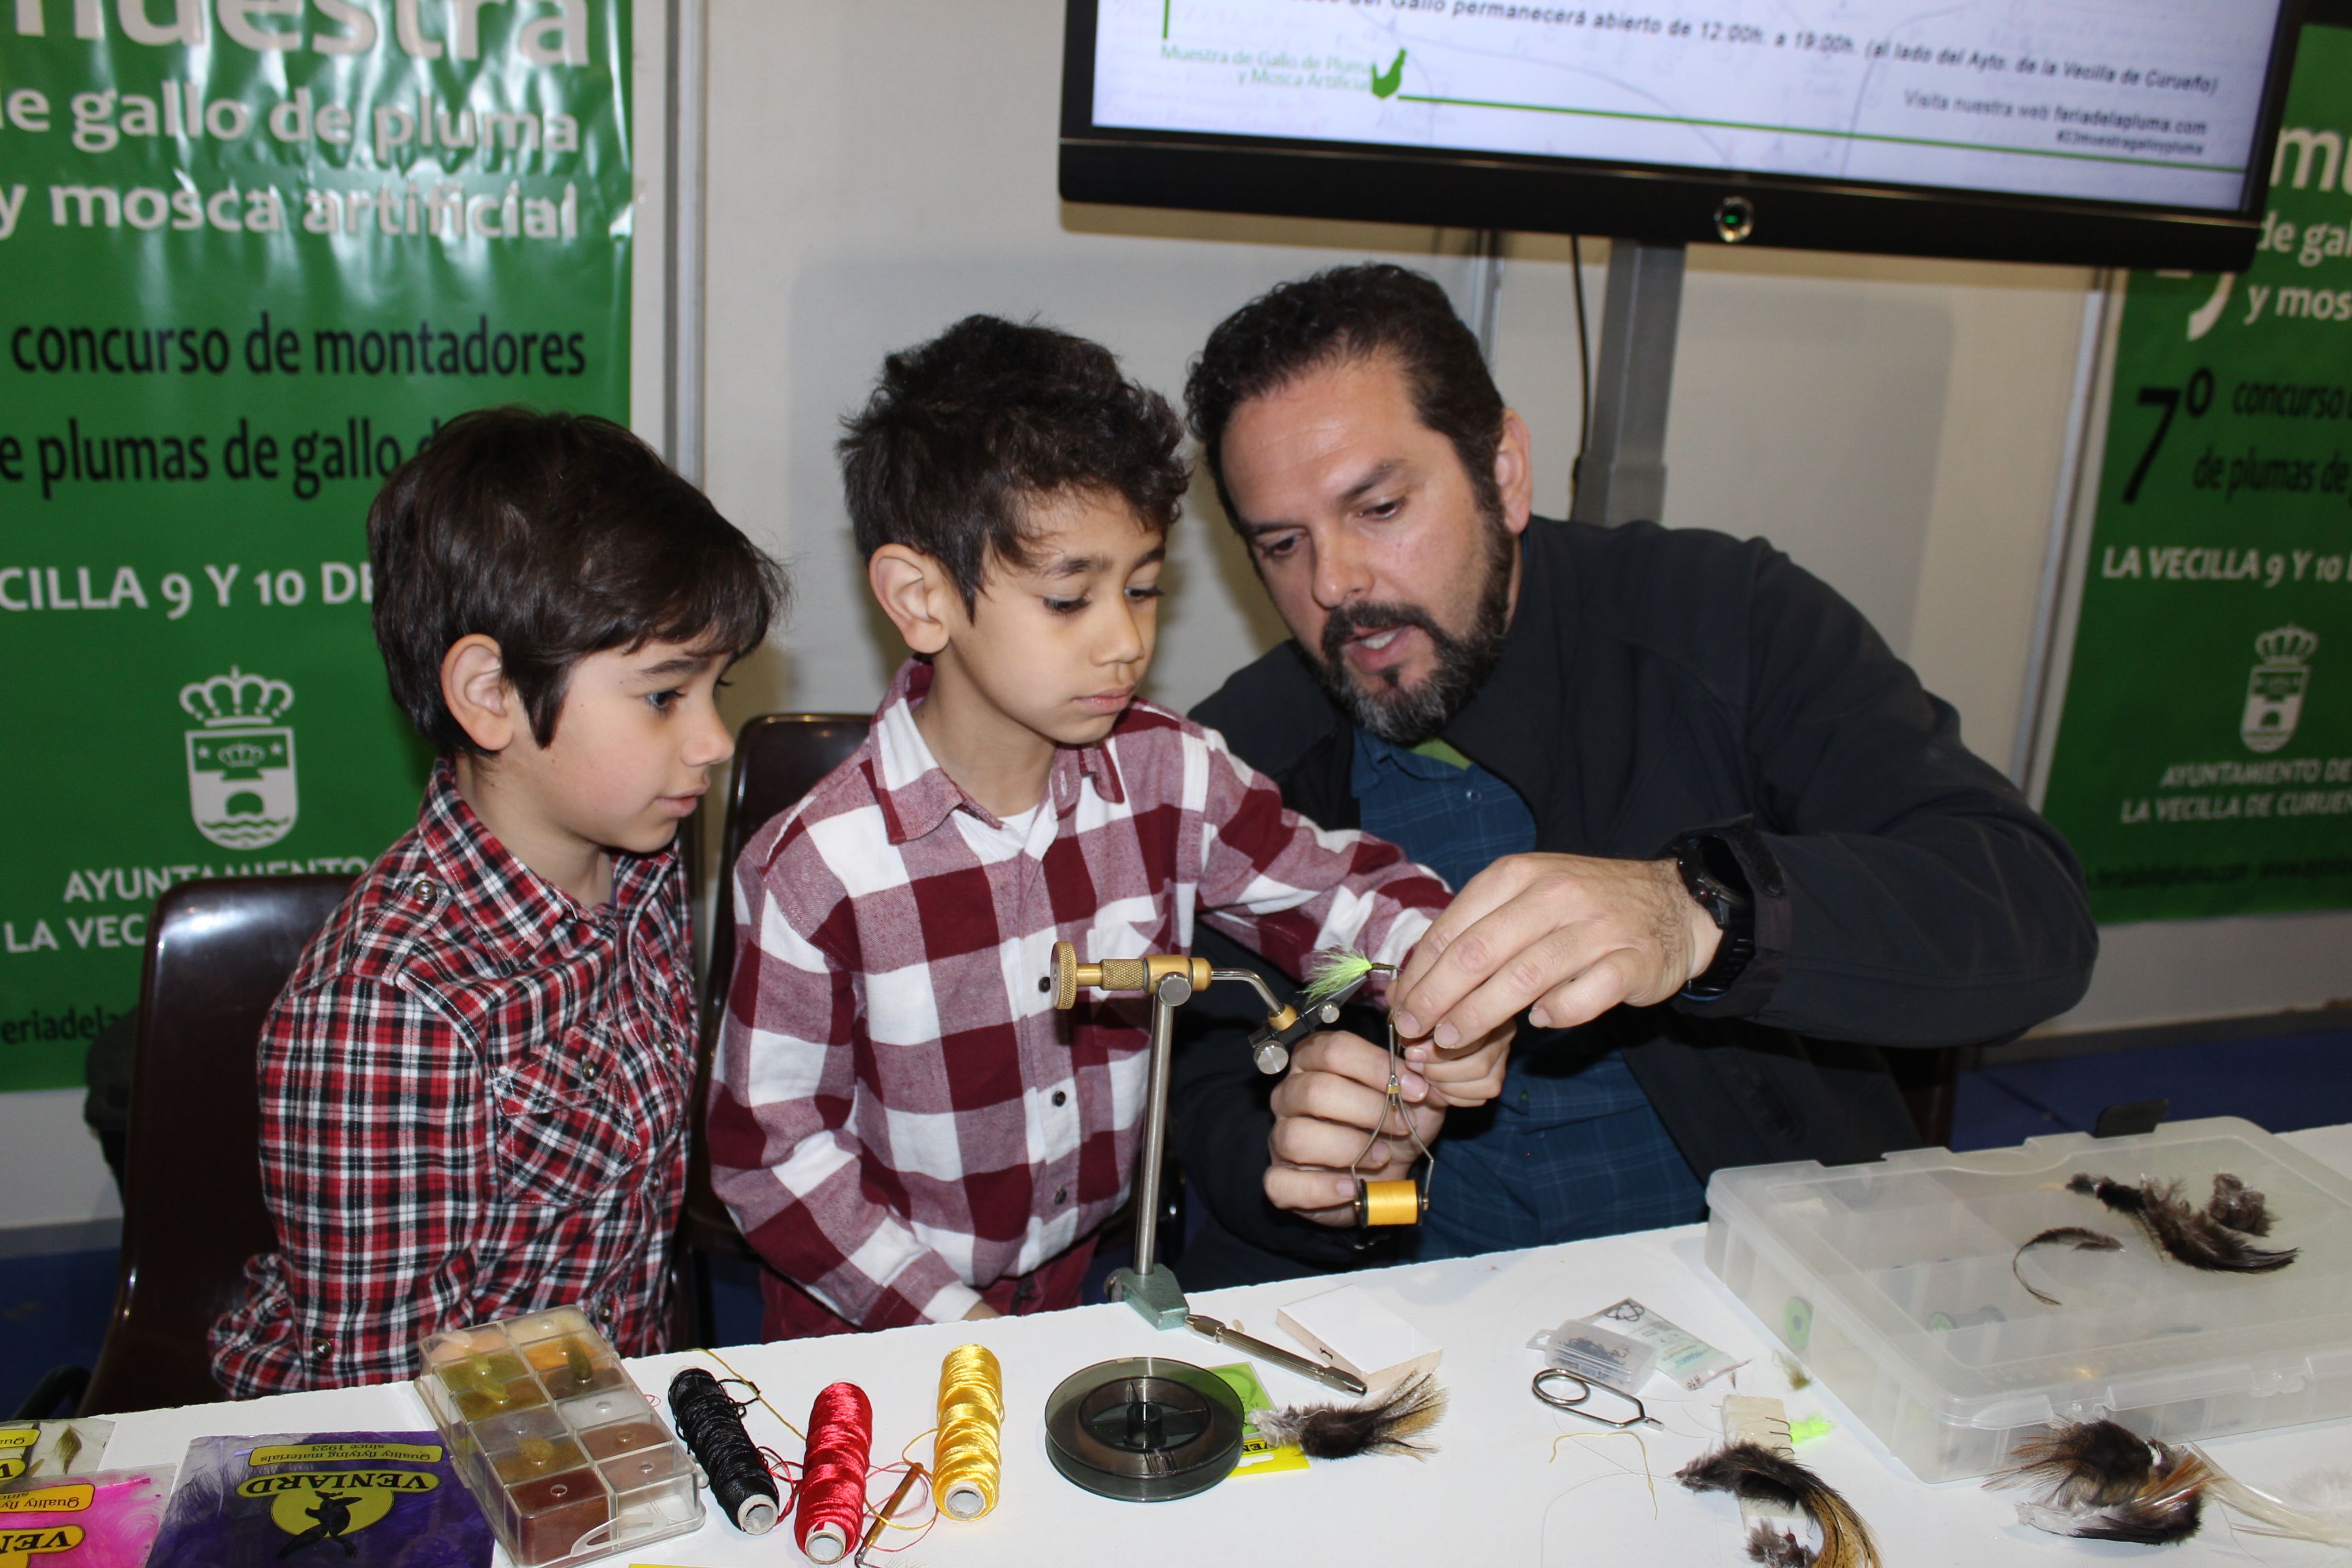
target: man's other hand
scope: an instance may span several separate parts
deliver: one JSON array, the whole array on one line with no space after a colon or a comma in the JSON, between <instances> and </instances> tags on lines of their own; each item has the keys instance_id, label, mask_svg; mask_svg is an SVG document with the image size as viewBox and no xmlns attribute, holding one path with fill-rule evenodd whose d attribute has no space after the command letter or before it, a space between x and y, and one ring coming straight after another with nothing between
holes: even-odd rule
<instances>
[{"instance_id":1,"label":"man's other hand","mask_svg":"<svg viewBox=\"0 0 2352 1568\"><path fill-rule=\"evenodd\" d=\"M1351 1226L1355 1180L1403 1180L1419 1156L1412 1132L1427 1144L1438 1138L1444 1114L1423 1072L1407 1067L1400 1075L1411 1131L1388 1113L1389 1058L1385 1047L1345 1032L1320 1032L1294 1050L1288 1073L1271 1097L1277 1120L1271 1134L1265 1189L1270 1203L1328 1226ZM1492 1071L1498 1085L1507 1035L1503 1035Z\"/></svg>"},{"instance_id":2,"label":"man's other hand","mask_svg":"<svg viewBox=\"0 0 2352 1568\"><path fill-rule=\"evenodd\" d=\"M1589 1021L1622 1002L1643 1006L1670 999L1711 963L1721 932L1685 887L1675 863L1530 853L1500 858L1470 880L1423 937L1391 988L1400 1032L1423 1034L1443 1052L1475 1042L1524 1009L1538 1027L1569 1028Z\"/></svg>"}]
</instances>

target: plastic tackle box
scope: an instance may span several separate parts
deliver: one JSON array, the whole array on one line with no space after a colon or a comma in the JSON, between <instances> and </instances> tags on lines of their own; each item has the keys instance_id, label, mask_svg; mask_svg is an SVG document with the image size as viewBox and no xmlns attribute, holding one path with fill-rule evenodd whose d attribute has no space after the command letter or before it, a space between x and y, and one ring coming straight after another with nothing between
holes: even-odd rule
<instances>
[{"instance_id":1,"label":"plastic tackle box","mask_svg":"<svg viewBox=\"0 0 2352 1568\"><path fill-rule=\"evenodd\" d=\"M1721 1170L1710 1180L1707 1265L1781 1342L1923 1481L1981 1476L2000 1468L2019 1441L2055 1421L2110 1417L2148 1437L2188 1441L2352 1415L2352 1184L2244 1120L2214 1119L2168 1125L2146 1135L2096 1140L2080 1133L2031 1139L2021 1148L1961 1154L1928 1148L1842 1168L1807 1163ZM2063 1186L2072 1174L2180 1180L2186 1199L2200 1207L2222 1172L2265 1194L2277 1223L2261 1246L2301 1249L2289 1267L2262 1275L2202 1272L2157 1251L2130 1218ZM2081 1225L2121 1240L2119 1253L2038 1247L2017 1267L2058 1306L2037 1300L2011 1271L2018 1247L2046 1228Z\"/></svg>"},{"instance_id":2,"label":"plastic tackle box","mask_svg":"<svg viewBox=\"0 0 2352 1568\"><path fill-rule=\"evenodd\" d=\"M629 1375L613 1347L577 1308L561 1308L514 1320L434 1335L422 1343L425 1372L415 1383L458 1469L516 1568L556 1568L617 1552L698 1528L703 1517L695 1466Z\"/></svg>"}]
</instances>

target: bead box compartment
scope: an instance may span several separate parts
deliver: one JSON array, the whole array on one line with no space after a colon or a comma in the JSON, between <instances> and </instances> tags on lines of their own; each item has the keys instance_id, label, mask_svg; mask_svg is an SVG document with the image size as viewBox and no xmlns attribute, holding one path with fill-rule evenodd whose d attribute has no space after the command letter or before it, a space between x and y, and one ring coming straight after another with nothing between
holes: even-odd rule
<instances>
[{"instance_id":1,"label":"bead box compartment","mask_svg":"<svg viewBox=\"0 0 2352 1568\"><path fill-rule=\"evenodd\" d=\"M698 1529L704 1514L691 1462L626 1371L614 1350L581 1310L569 1307L431 1336L422 1342L424 1372L415 1382L464 1479L515 1568L564 1568Z\"/></svg>"}]
</instances>

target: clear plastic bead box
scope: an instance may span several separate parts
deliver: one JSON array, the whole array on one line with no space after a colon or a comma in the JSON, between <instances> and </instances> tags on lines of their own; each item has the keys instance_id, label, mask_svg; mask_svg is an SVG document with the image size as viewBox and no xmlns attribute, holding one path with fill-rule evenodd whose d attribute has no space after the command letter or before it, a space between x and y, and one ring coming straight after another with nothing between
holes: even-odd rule
<instances>
[{"instance_id":1,"label":"clear plastic bead box","mask_svg":"<svg viewBox=\"0 0 2352 1568\"><path fill-rule=\"evenodd\" d=\"M699 1528L703 1514L693 1463L625 1370L614 1348L579 1310L568 1307L428 1337L421 1345L425 1370L415 1384L464 1479L516 1568L562 1568Z\"/></svg>"},{"instance_id":2,"label":"clear plastic bead box","mask_svg":"<svg viewBox=\"0 0 2352 1568\"><path fill-rule=\"evenodd\" d=\"M2147 1437L2189 1441L2352 1415L2352 1184L2247 1121L2214 1119L2168 1125L2146 1135L2096 1140L2081 1133L2032 1139L2021 1148L1961 1154L1928 1148L1842 1168L1806 1163L1717 1171L1708 1185L1707 1265L1804 1365L1922 1481L1979 1477L2000 1468L2017 1443L2056 1421L2110 1417ZM2201 1207L2223 1171L2266 1194L2276 1224L2259 1246L2299 1247L2295 1262L2265 1275L2202 1272L2158 1252L2131 1219L2063 1186L2078 1172L2135 1184L2146 1177L2179 1179L2191 1205ZM2011 1272L2017 1247L2043 1229L2078 1225L2118 1237L2122 1252L2081 1252L2045 1244L2018 1265L2058 1306L2037 1300Z\"/></svg>"}]
</instances>

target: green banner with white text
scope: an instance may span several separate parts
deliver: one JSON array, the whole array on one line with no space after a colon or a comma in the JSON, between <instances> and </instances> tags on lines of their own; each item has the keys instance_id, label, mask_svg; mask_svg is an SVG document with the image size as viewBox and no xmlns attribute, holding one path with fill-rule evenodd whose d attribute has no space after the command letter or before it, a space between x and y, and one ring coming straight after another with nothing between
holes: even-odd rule
<instances>
[{"instance_id":1,"label":"green banner with white text","mask_svg":"<svg viewBox=\"0 0 2352 1568\"><path fill-rule=\"evenodd\" d=\"M2257 259L2242 277L2132 275L2123 301L2106 440L2077 630L2044 809L2083 856L2098 918L2119 921L2315 910L2352 905L2352 185L2344 133L2352 127L2352 29L2308 25L2302 33Z\"/></svg>"},{"instance_id":2,"label":"green banner with white text","mask_svg":"<svg viewBox=\"0 0 2352 1568\"><path fill-rule=\"evenodd\" d=\"M146 916L164 887L196 876L360 870L412 823L427 758L391 702L370 629L364 511L385 475L458 411L512 401L627 417L632 190L627 0L8 0L0 6L0 655L11 675L6 814L16 839L0 857L0 1090L78 1085L87 1039L136 1001Z\"/></svg>"}]
</instances>

